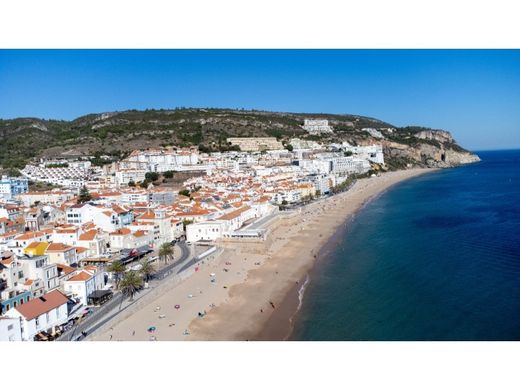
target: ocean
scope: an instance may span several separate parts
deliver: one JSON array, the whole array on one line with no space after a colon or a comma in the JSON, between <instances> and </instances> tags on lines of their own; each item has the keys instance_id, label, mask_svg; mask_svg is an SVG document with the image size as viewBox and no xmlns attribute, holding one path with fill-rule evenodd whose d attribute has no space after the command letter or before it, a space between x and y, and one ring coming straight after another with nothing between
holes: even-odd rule
<instances>
[{"instance_id":1,"label":"ocean","mask_svg":"<svg viewBox=\"0 0 520 390\"><path fill-rule=\"evenodd\" d=\"M303 295L301 307L294 319L294 327L290 340L492 340L520 340L520 150L510 151L477 152L482 162L456 168L441 170L400 183L369 203L358 213L341 234L334 248L315 266Z\"/></svg>"}]
</instances>

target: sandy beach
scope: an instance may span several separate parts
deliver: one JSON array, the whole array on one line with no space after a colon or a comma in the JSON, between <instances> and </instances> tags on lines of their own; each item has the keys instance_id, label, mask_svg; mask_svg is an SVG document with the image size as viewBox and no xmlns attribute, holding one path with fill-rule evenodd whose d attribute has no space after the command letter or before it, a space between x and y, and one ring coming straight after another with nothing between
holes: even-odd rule
<instances>
[{"instance_id":1,"label":"sandy beach","mask_svg":"<svg viewBox=\"0 0 520 390\"><path fill-rule=\"evenodd\" d=\"M267 240L261 243L226 243L224 251L216 260L199 266L198 271L175 287L136 312L128 316L104 332L92 335L91 340L159 340L283 340L291 330L289 320L297 309L299 291L324 246L343 224L347 224L358 209L396 183L432 171L431 169L414 169L405 171L389 172L377 177L358 180L349 191L315 202L271 223ZM155 332L151 333L146 330L153 325Z\"/></svg>"}]
</instances>

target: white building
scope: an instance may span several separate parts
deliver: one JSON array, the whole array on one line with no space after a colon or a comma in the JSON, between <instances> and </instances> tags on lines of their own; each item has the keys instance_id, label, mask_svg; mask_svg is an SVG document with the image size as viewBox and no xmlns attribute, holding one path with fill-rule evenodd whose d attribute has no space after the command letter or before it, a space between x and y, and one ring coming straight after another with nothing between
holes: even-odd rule
<instances>
[{"instance_id":1,"label":"white building","mask_svg":"<svg viewBox=\"0 0 520 390\"><path fill-rule=\"evenodd\" d=\"M311 134L332 133L333 131L332 127L328 125L328 120L324 120L322 119L318 120L314 119L305 119L304 122L303 129L310 133Z\"/></svg>"},{"instance_id":2,"label":"white building","mask_svg":"<svg viewBox=\"0 0 520 390\"><path fill-rule=\"evenodd\" d=\"M124 169L116 172L116 181L117 185L126 185L133 180L134 183L141 182L145 180L146 170L142 169Z\"/></svg>"},{"instance_id":3,"label":"white building","mask_svg":"<svg viewBox=\"0 0 520 390\"><path fill-rule=\"evenodd\" d=\"M22 341L21 324L20 319L16 318L4 317L0 316L0 342L5 341Z\"/></svg>"},{"instance_id":4,"label":"white building","mask_svg":"<svg viewBox=\"0 0 520 390\"><path fill-rule=\"evenodd\" d=\"M105 276L103 272L99 272L95 267L87 267L70 278L63 283L65 293L71 294L74 299L79 299L83 305L88 305L88 297L95 291L104 289L105 285Z\"/></svg>"},{"instance_id":5,"label":"white building","mask_svg":"<svg viewBox=\"0 0 520 390\"><path fill-rule=\"evenodd\" d=\"M384 156L383 149L382 145L353 146L352 146L345 142L342 144L342 148L346 151L350 151L356 157L362 159L366 159L375 163L380 164L384 164Z\"/></svg>"},{"instance_id":6,"label":"white building","mask_svg":"<svg viewBox=\"0 0 520 390\"><path fill-rule=\"evenodd\" d=\"M68 298L59 291L55 290L38 298L33 299L28 302L11 309L6 313L6 317L19 319L21 331L21 339L25 341L33 341L35 336L42 331L52 332L53 328L63 324L67 321L68 315L68 311L67 306Z\"/></svg>"},{"instance_id":7,"label":"white building","mask_svg":"<svg viewBox=\"0 0 520 390\"><path fill-rule=\"evenodd\" d=\"M11 178L4 175L0 180L0 199L10 200L15 198L17 195L28 192L28 179L24 178L18 177Z\"/></svg>"},{"instance_id":8,"label":"white building","mask_svg":"<svg viewBox=\"0 0 520 390\"><path fill-rule=\"evenodd\" d=\"M214 241L222 237L225 231L226 227L226 222L218 220L216 221L207 221L190 224L186 226L186 241L190 242L205 241Z\"/></svg>"}]
</instances>

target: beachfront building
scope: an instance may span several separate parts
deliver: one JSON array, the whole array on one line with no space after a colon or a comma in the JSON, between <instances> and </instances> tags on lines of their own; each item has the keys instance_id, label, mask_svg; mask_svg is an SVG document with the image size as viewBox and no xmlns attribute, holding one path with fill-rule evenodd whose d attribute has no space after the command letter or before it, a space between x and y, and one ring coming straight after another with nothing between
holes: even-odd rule
<instances>
[{"instance_id":1,"label":"beachfront building","mask_svg":"<svg viewBox=\"0 0 520 390\"><path fill-rule=\"evenodd\" d=\"M222 237L225 231L226 227L226 222L221 220L215 221L207 221L186 225L186 242L209 241L214 241Z\"/></svg>"},{"instance_id":2,"label":"beachfront building","mask_svg":"<svg viewBox=\"0 0 520 390\"><path fill-rule=\"evenodd\" d=\"M383 149L382 145L377 145L353 146L345 142L341 146L342 149L347 152L351 152L354 156L360 159L364 159L378 164L384 164L384 156Z\"/></svg>"},{"instance_id":3,"label":"beachfront building","mask_svg":"<svg viewBox=\"0 0 520 390\"><path fill-rule=\"evenodd\" d=\"M10 177L3 175L0 180L0 199L9 200L15 199L17 195L28 192L28 179L21 177Z\"/></svg>"},{"instance_id":4,"label":"beachfront building","mask_svg":"<svg viewBox=\"0 0 520 390\"><path fill-rule=\"evenodd\" d=\"M68 298L57 289L38 298L35 298L6 312L6 317L20 320L20 332L22 341L33 341L36 335L43 331L53 333L56 327L66 322L68 317L68 310L67 306Z\"/></svg>"},{"instance_id":5,"label":"beachfront building","mask_svg":"<svg viewBox=\"0 0 520 390\"><path fill-rule=\"evenodd\" d=\"M96 267L88 266L71 277L63 283L64 292L70 296L75 300L79 300L84 305L89 305L89 298L95 291L99 291L105 289L105 273L99 271Z\"/></svg>"},{"instance_id":6,"label":"beachfront building","mask_svg":"<svg viewBox=\"0 0 520 390\"><path fill-rule=\"evenodd\" d=\"M153 245L154 241L153 232L145 230L141 230L133 231L128 228L123 228L109 234L109 238L110 250L113 252L117 252L123 249L132 249L141 247L145 246L149 246Z\"/></svg>"}]
</instances>

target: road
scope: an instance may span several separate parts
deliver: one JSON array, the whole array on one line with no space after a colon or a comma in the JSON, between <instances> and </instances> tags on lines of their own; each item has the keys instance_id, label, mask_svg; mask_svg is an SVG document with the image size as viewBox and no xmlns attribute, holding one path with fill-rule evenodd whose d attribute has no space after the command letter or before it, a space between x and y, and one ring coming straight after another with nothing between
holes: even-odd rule
<instances>
[{"instance_id":1,"label":"road","mask_svg":"<svg viewBox=\"0 0 520 390\"><path fill-rule=\"evenodd\" d=\"M121 292L117 291L114 294L112 299L99 308L93 308L93 313L88 316L75 325L72 329L60 336L59 341L70 341L82 335L82 332L89 334L96 330L128 307L133 302L125 301ZM147 292L152 289L158 286L164 279L170 275L179 273L181 270L176 268L186 269L183 263L188 261L188 265L191 261L190 256L190 250L185 242L181 241L176 244L181 249L181 254L179 258L170 264L166 266L152 275Z\"/></svg>"}]
</instances>

